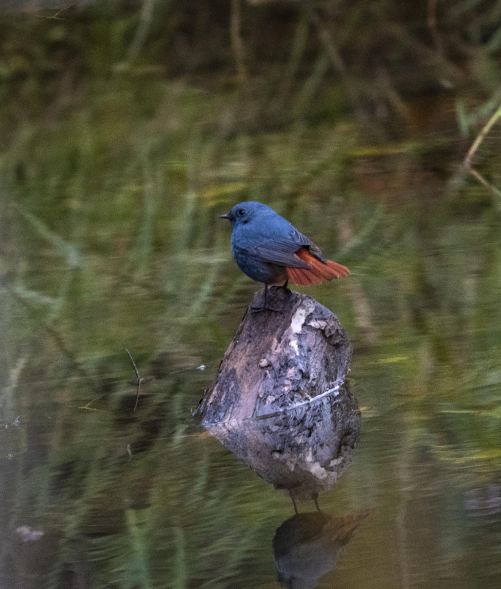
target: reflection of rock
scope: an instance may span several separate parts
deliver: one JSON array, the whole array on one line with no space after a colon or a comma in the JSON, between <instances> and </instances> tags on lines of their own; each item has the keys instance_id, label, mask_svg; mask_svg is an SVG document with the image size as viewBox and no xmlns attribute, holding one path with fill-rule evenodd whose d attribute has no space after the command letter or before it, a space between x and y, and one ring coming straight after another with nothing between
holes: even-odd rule
<instances>
[{"instance_id":1,"label":"reflection of rock","mask_svg":"<svg viewBox=\"0 0 501 589\"><path fill-rule=\"evenodd\" d=\"M370 510L359 514L336 518L318 512L297 514L283 523L278 529L273 540L273 551L280 584L289 589L313 589L324 575L333 569L341 552L342 547L346 545L362 521L369 515Z\"/></svg>"},{"instance_id":2,"label":"reflection of rock","mask_svg":"<svg viewBox=\"0 0 501 589\"><path fill-rule=\"evenodd\" d=\"M351 355L351 347L337 318L312 298L294 293L286 294L280 287L270 290L269 305L282 312L247 313L221 364L216 380L200 404L196 413L202 420L202 424L229 449L275 487L290 490L292 496L298 498L316 497L319 491L329 488L349 464L357 444L360 432L360 414L355 400L344 381ZM258 306L262 294L257 292L253 305Z\"/></svg>"}]
</instances>

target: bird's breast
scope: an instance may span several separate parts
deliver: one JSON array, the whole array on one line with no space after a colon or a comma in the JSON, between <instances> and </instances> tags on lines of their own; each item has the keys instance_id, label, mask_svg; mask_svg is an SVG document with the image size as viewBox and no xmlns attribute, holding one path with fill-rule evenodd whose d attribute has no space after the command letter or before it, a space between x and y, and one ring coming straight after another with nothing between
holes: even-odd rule
<instances>
[{"instance_id":1,"label":"bird's breast","mask_svg":"<svg viewBox=\"0 0 501 589\"><path fill-rule=\"evenodd\" d=\"M253 250L242 247L232 241L232 253L235 261L240 269L249 277L256 281L272 285L281 284L287 279L287 274L284 268L275 264L270 263L260 258L258 254Z\"/></svg>"}]
</instances>

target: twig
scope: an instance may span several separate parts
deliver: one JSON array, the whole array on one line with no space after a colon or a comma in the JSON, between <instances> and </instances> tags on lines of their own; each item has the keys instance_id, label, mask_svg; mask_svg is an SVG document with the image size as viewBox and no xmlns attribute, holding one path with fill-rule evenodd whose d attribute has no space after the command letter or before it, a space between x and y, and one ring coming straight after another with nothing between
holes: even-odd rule
<instances>
[{"instance_id":1,"label":"twig","mask_svg":"<svg viewBox=\"0 0 501 589\"><path fill-rule=\"evenodd\" d=\"M485 180L479 172L472 168L472 160L485 137L488 134L492 127L498 120L501 116L501 107L500 105L480 132L468 152L463 162L463 165L466 169L471 174L480 182L497 196L501 199L501 192L495 187Z\"/></svg>"},{"instance_id":2,"label":"twig","mask_svg":"<svg viewBox=\"0 0 501 589\"><path fill-rule=\"evenodd\" d=\"M70 9L71 8L77 5L77 2L74 2L58 10L52 16L48 16L35 14L33 16L40 18L44 18L50 20L67 20L59 17L59 14Z\"/></svg>"},{"instance_id":3,"label":"twig","mask_svg":"<svg viewBox=\"0 0 501 589\"><path fill-rule=\"evenodd\" d=\"M339 394L339 388L342 383L338 383L333 387L322 393L312 398L308 396L305 401L298 402L282 408L272 413L261 415L255 417L256 420L261 420L279 416L279 415L306 405L310 405L318 400L330 395L336 398Z\"/></svg>"},{"instance_id":4,"label":"twig","mask_svg":"<svg viewBox=\"0 0 501 589\"><path fill-rule=\"evenodd\" d=\"M47 17L56 20L63 20L65 19L59 18L59 14L62 12L67 10L75 5L77 3L75 3L63 8L62 8L55 13L52 17Z\"/></svg>"},{"instance_id":5,"label":"twig","mask_svg":"<svg viewBox=\"0 0 501 589\"><path fill-rule=\"evenodd\" d=\"M128 354L134 367L136 373L137 379L137 389L136 400L134 408L134 412L137 409L140 391L140 386L141 384L144 380L140 375L136 365L131 354L127 348L126 351Z\"/></svg>"},{"instance_id":6,"label":"twig","mask_svg":"<svg viewBox=\"0 0 501 589\"><path fill-rule=\"evenodd\" d=\"M487 188L500 198L501 198L501 191L500 191L494 186L484 179L479 172L474 169L470 169L469 172Z\"/></svg>"},{"instance_id":7,"label":"twig","mask_svg":"<svg viewBox=\"0 0 501 589\"><path fill-rule=\"evenodd\" d=\"M473 144L467 154L464 160L463 164L469 171L471 168L471 163L472 159L485 137L492 127L497 121L501 114L501 105L498 108L483 128L475 140Z\"/></svg>"},{"instance_id":8,"label":"twig","mask_svg":"<svg viewBox=\"0 0 501 589\"><path fill-rule=\"evenodd\" d=\"M101 399L105 397L107 395L101 395L89 401L86 405L83 406L79 406L78 409L82 409L94 411L101 411L98 409L90 407L91 403L92 403Z\"/></svg>"}]
</instances>

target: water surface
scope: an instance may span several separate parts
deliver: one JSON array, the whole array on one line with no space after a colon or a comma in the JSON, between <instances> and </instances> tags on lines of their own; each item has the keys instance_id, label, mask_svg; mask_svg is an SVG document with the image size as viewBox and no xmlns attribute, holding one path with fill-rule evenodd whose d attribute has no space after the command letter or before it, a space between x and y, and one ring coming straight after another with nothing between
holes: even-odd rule
<instances>
[{"instance_id":1,"label":"water surface","mask_svg":"<svg viewBox=\"0 0 501 589\"><path fill-rule=\"evenodd\" d=\"M457 176L466 145L451 119L448 128L416 134L410 139L373 142L361 136L351 120L297 121L281 130L231 128L223 115L236 110L242 98L230 93L216 98L187 83L154 76L148 82L128 74L107 82L92 80L84 100L59 119L30 120L17 128L0 155L1 213L0 367L1 579L5 587L228 588L278 588L271 544L277 529L295 513L288 495L273 489L192 421L191 413L208 387L258 285L241 274L231 259L229 226L217 217L242 200L259 200L271 206L322 247L326 255L351 268L351 277L305 290L339 317L354 347L349 385L362 411L362 437L351 467L319 502L323 512L343 523L362 520L317 587L496 589L501 582L501 363L501 237L498 200L472 178ZM135 412L136 376L127 348L144 380ZM498 158L493 136L488 152L495 170ZM312 501L298 504L301 513L316 512Z\"/></svg>"}]
</instances>

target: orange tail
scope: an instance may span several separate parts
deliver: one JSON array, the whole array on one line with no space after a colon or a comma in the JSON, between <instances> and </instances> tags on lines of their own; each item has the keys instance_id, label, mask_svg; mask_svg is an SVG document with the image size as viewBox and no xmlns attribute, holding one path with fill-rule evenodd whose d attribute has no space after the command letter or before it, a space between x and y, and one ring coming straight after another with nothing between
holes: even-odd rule
<instances>
[{"instance_id":1,"label":"orange tail","mask_svg":"<svg viewBox=\"0 0 501 589\"><path fill-rule=\"evenodd\" d=\"M296 254L299 258L310 265L311 269L297 268L293 268L287 267L286 269L289 280L294 283L300 285L320 284L325 280L330 280L347 276L351 273L348 268L335 262L328 260L324 263L313 256L305 248L301 248Z\"/></svg>"}]
</instances>

